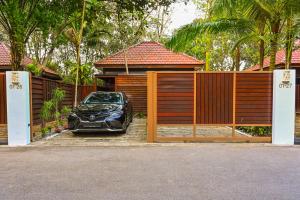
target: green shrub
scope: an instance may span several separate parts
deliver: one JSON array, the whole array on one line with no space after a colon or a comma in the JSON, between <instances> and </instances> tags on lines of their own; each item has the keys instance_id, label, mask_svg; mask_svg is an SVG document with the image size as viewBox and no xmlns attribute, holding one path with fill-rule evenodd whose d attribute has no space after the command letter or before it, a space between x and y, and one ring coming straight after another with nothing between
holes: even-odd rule
<instances>
[{"instance_id":1,"label":"green shrub","mask_svg":"<svg viewBox=\"0 0 300 200\"><path fill-rule=\"evenodd\" d=\"M63 100L65 96L65 91L59 88L55 88L57 89L53 90L52 97L53 98L48 101L45 101L42 107L41 111L41 115L40 115L43 122L42 126L44 127L45 123L46 122L52 119L54 119L56 128L63 125L63 121L66 117L71 111L71 109L66 106L63 106L60 110L60 105Z\"/></svg>"},{"instance_id":2,"label":"green shrub","mask_svg":"<svg viewBox=\"0 0 300 200\"><path fill-rule=\"evenodd\" d=\"M45 127L41 129L42 135L42 137L44 137L48 134L47 133L51 132L52 127L50 126L46 127Z\"/></svg>"},{"instance_id":3,"label":"green shrub","mask_svg":"<svg viewBox=\"0 0 300 200\"><path fill-rule=\"evenodd\" d=\"M36 76L40 76L42 73L42 69L37 66L36 64L32 63L30 65L29 63L26 67L27 71L31 72L32 73Z\"/></svg>"},{"instance_id":4,"label":"green shrub","mask_svg":"<svg viewBox=\"0 0 300 200\"><path fill-rule=\"evenodd\" d=\"M272 131L271 127L265 127L249 126L245 126L241 127L237 127L237 129L242 131L253 136L269 136L271 135L271 131Z\"/></svg>"},{"instance_id":5,"label":"green shrub","mask_svg":"<svg viewBox=\"0 0 300 200\"><path fill-rule=\"evenodd\" d=\"M144 112L137 112L139 113L135 113L135 117L140 118L145 118L146 116Z\"/></svg>"}]
</instances>

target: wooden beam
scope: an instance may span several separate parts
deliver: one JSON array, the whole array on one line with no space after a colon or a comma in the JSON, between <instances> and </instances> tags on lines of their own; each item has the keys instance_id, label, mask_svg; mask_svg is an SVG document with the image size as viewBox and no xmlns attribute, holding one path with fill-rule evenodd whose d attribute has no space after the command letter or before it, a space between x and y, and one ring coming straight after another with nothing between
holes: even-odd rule
<instances>
[{"instance_id":1,"label":"wooden beam","mask_svg":"<svg viewBox=\"0 0 300 200\"><path fill-rule=\"evenodd\" d=\"M148 98L147 105L147 142L149 143L153 143L154 141L154 118L153 97L153 82L154 72L148 72L147 75L147 100Z\"/></svg>"},{"instance_id":2,"label":"wooden beam","mask_svg":"<svg viewBox=\"0 0 300 200\"><path fill-rule=\"evenodd\" d=\"M190 137L159 137L155 140L158 142L231 142L235 143L242 142L264 143L269 143L273 140L272 139L271 137L242 137L238 136L234 137L228 136L230 137L222 137L204 136L192 137L188 136Z\"/></svg>"},{"instance_id":3,"label":"wooden beam","mask_svg":"<svg viewBox=\"0 0 300 200\"><path fill-rule=\"evenodd\" d=\"M194 92L193 107L193 137L196 137L196 118L197 112L196 114L197 106L197 101L196 103L197 97L197 75L195 71L194 73L194 83L193 88Z\"/></svg>"},{"instance_id":4,"label":"wooden beam","mask_svg":"<svg viewBox=\"0 0 300 200\"><path fill-rule=\"evenodd\" d=\"M236 137L235 136L236 125L235 127L236 119L236 73L233 73L233 112L232 110L233 114L233 120L232 133L232 137Z\"/></svg>"},{"instance_id":5,"label":"wooden beam","mask_svg":"<svg viewBox=\"0 0 300 200\"><path fill-rule=\"evenodd\" d=\"M155 142L157 138L157 74L155 71L153 74L153 136Z\"/></svg>"}]
</instances>

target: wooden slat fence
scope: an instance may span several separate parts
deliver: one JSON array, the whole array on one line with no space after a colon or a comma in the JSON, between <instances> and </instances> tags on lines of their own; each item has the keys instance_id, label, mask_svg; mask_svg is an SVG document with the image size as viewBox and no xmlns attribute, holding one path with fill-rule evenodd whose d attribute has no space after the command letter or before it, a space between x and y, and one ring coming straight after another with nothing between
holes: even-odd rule
<instances>
[{"instance_id":1,"label":"wooden slat fence","mask_svg":"<svg viewBox=\"0 0 300 200\"><path fill-rule=\"evenodd\" d=\"M52 97L53 90L59 87L60 88L65 90L66 92L66 96L63 102L62 101L62 105L72 107L73 103L74 90L74 86L72 85L62 83L58 81L43 78L39 77L32 77L32 108L33 124L36 125L41 123L42 121L40 117L41 109L43 105L43 102L46 101L50 100Z\"/></svg>"},{"instance_id":2,"label":"wooden slat fence","mask_svg":"<svg viewBox=\"0 0 300 200\"><path fill-rule=\"evenodd\" d=\"M0 73L0 124L5 124L7 123L6 108L6 82L5 73Z\"/></svg>"},{"instance_id":3,"label":"wooden slat fence","mask_svg":"<svg viewBox=\"0 0 300 200\"><path fill-rule=\"evenodd\" d=\"M196 121L197 124L233 124L233 73L214 73L206 74L202 73L196 75L197 81L197 86L196 84L197 89L196 94L197 95L196 114L197 114Z\"/></svg>"},{"instance_id":4,"label":"wooden slat fence","mask_svg":"<svg viewBox=\"0 0 300 200\"><path fill-rule=\"evenodd\" d=\"M246 124L260 124L270 125L272 122L272 104L273 82L273 77L271 73L256 74L252 74L248 73L247 74L237 73L236 76L236 123L241 125Z\"/></svg>"},{"instance_id":5,"label":"wooden slat fence","mask_svg":"<svg viewBox=\"0 0 300 200\"><path fill-rule=\"evenodd\" d=\"M158 124L193 124L193 100L194 102L193 95L194 95L193 90L193 74L158 74L157 77L157 118Z\"/></svg>"},{"instance_id":6,"label":"wooden slat fence","mask_svg":"<svg viewBox=\"0 0 300 200\"><path fill-rule=\"evenodd\" d=\"M146 113L147 111L147 76L143 75L119 75L116 77L115 84L115 90L125 92L128 97L132 102L133 106L133 111L136 112L141 112Z\"/></svg>"},{"instance_id":7,"label":"wooden slat fence","mask_svg":"<svg viewBox=\"0 0 300 200\"><path fill-rule=\"evenodd\" d=\"M43 103L43 102L51 99L52 97L53 90L58 87L64 90L65 90L66 94L64 99L62 103L62 106L66 106L73 107L74 101L75 86L74 85L62 83L61 81L52 80L39 77L32 77L32 108L33 124L36 125L41 123L42 121L40 117L41 107L42 109ZM78 86L78 102L79 102L85 98L90 92L94 91L95 86Z\"/></svg>"},{"instance_id":8,"label":"wooden slat fence","mask_svg":"<svg viewBox=\"0 0 300 200\"><path fill-rule=\"evenodd\" d=\"M300 113L300 84L297 84L296 87L296 102L295 100L296 104L296 113Z\"/></svg>"},{"instance_id":9,"label":"wooden slat fence","mask_svg":"<svg viewBox=\"0 0 300 200\"><path fill-rule=\"evenodd\" d=\"M94 85L90 86L78 86L78 91L80 92L78 92L80 100L82 100L92 92L98 91L97 90L96 86L92 86Z\"/></svg>"},{"instance_id":10,"label":"wooden slat fence","mask_svg":"<svg viewBox=\"0 0 300 200\"><path fill-rule=\"evenodd\" d=\"M236 135L234 130L236 126L272 126L272 104L273 74L269 72L193 72L148 72L148 142L159 141L196 141L202 140L204 136L196 137L196 126L233 126L232 137L222 136L221 141L246 141L267 142L271 141L271 137L241 137ZM168 138L157 134L157 126L164 127L162 126L171 127L175 125L190 126L194 127L192 136L172 137ZM205 142L211 136L205 136ZM221 138L214 137L212 140L217 140Z\"/></svg>"}]
</instances>

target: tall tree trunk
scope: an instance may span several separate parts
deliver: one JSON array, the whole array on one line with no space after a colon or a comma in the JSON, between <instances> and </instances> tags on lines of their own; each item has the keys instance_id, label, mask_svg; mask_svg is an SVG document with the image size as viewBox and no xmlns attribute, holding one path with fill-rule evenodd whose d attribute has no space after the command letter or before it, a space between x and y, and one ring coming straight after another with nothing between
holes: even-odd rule
<instances>
[{"instance_id":1,"label":"tall tree trunk","mask_svg":"<svg viewBox=\"0 0 300 200\"><path fill-rule=\"evenodd\" d=\"M259 53L260 51L259 56L259 62L260 70L263 71L264 65L264 57L265 47L265 43L263 39L260 39L259 44Z\"/></svg>"},{"instance_id":2,"label":"tall tree trunk","mask_svg":"<svg viewBox=\"0 0 300 200\"><path fill-rule=\"evenodd\" d=\"M205 71L210 71L211 60L211 56L212 42L210 36L207 37L207 42L205 56Z\"/></svg>"},{"instance_id":3,"label":"tall tree trunk","mask_svg":"<svg viewBox=\"0 0 300 200\"><path fill-rule=\"evenodd\" d=\"M286 59L285 64L285 68L288 69L290 68L292 56L293 46L293 39L292 28L293 22L290 16L287 20L287 29L285 47L285 57Z\"/></svg>"},{"instance_id":4,"label":"tall tree trunk","mask_svg":"<svg viewBox=\"0 0 300 200\"><path fill-rule=\"evenodd\" d=\"M265 48L265 41L262 39L260 39L259 42L259 62L260 70L263 71L264 65ZM259 21L259 33L262 38L265 34L265 28L266 22L263 18L263 20Z\"/></svg>"},{"instance_id":5,"label":"tall tree trunk","mask_svg":"<svg viewBox=\"0 0 300 200\"><path fill-rule=\"evenodd\" d=\"M51 58L53 55L55 48L56 47L51 47L47 54L44 58L42 64L42 65L46 66L48 62Z\"/></svg>"},{"instance_id":6,"label":"tall tree trunk","mask_svg":"<svg viewBox=\"0 0 300 200\"><path fill-rule=\"evenodd\" d=\"M11 38L10 41L10 46L11 62L12 70L15 71L20 71L24 70L22 66L21 65L22 59L23 61L24 53L24 46L16 41L15 39Z\"/></svg>"},{"instance_id":7,"label":"tall tree trunk","mask_svg":"<svg viewBox=\"0 0 300 200\"><path fill-rule=\"evenodd\" d=\"M213 46L212 41L212 39L210 35L206 35L207 37L206 51L205 56L206 56L205 71L210 71L211 67L210 64L211 66L211 58L212 44ZM207 20L211 20L211 9L213 1L211 0L207 0L206 3L207 3L206 6L205 17Z\"/></svg>"},{"instance_id":8,"label":"tall tree trunk","mask_svg":"<svg viewBox=\"0 0 300 200\"><path fill-rule=\"evenodd\" d=\"M280 22L278 21L272 23L272 33L270 43L271 48L270 51L270 66L269 70L272 71L275 69L276 60L276 56L278 47L278 36L279 34Z\"/></svg>"},{"instance_id":9,"label":"tall tree trunk","mask_svg":"<svg viewBox=\"0 0 300 200\"><path fill-rule=\"evenodd\" d=\"M76 72L75 89L75 94L74 107L78 106L77 105L78 97L78 88L79 70L80 65L81 67L80 50L80 46L82 39L82 37L84 25L85 14L86 2L87 1L83 0L83 5L81 19L80 29L78 37L78 40L76 46L77 68Z\"/></svg>"},{"instance_id":10,"label":"tall tree trunk","mask_svg":"<svg viewBox=\"0 0 300 200\"><path fill-rule=\"evenodd\" d=\"M77 105L78 97L78 89L79 73L79 68L81 63L80 56L80 45L78 46L77 44L76 49L76 53L77 67L76 72L75 87L75 94L74 107L78 106Z\"/></svg>"},{"instance_id":11,"label":"tall tree trunk","mask_svg":"<svg viewBox=\"0 0 300 200\"><path fill-rule=\"evenodd\" d=\"M125 47L124 50L124 58L125 64L126 74L129 75L128 61L127 52L127 47Z\"/></svg>"},{"instance_id":12,"label":"tall tree trunk","mask_svg":"<svg viewBox=\"0 0 300 200\"><path fill-rule=\"evenodd\" d=\"M236 50L235 61L235 69L236 71L240 71L240 63L241 57L240 46L237 46Z\"/></svg>"}]
</instances>

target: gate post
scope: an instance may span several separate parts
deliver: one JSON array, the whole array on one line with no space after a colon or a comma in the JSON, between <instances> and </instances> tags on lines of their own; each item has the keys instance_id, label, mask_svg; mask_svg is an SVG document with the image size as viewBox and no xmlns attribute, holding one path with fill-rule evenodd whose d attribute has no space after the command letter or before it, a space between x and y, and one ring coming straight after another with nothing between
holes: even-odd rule
<instances>
[{"instance_id":1,"label":"gate post","mask_svg":"<svg viewBox=\"0 0 300 200\"><path fill-rule=\"evenodd\" d=\"M154 86L153 88L154 82L154 72L147 72L147 142L149 143L153 143L154 141L154 120L154 97L153 99L154 93Z\"/></svg>"},{"instance_id":2,"label":"gate post","mask_svg":"<svg viewBox=\"0 0 300 200\"><path fill-rule=\"evenodd\" d=\"M30 112L31 114L30 107L31 109L30 102L30 82L29 77L30 77L28 72L20 71L10 71L6 73L6 80L7 102L7 115L8 137L8 145L12 146L25 145L30 144L30 131L31 121Z\"/></svg>"},{"instance_id":3,"label":"gate post","mask_svg":"<svg viewBox=\"0 0 300 200\"><path fill-rule=\"evenodd\" d=\"M294 143L295 116L295 70L274 70L273 79L273 108L272 131L272 143L279 145L293 145Z\"/></svg>"}]
</instances>

